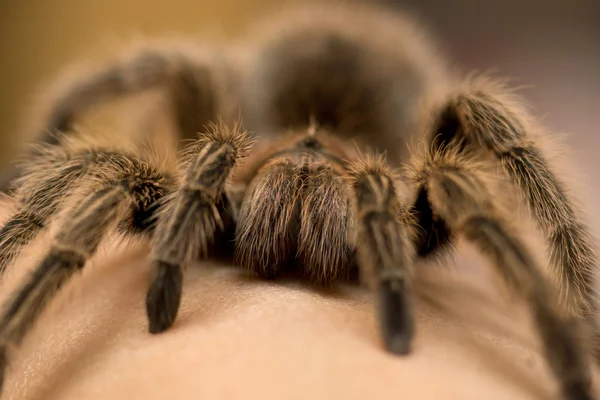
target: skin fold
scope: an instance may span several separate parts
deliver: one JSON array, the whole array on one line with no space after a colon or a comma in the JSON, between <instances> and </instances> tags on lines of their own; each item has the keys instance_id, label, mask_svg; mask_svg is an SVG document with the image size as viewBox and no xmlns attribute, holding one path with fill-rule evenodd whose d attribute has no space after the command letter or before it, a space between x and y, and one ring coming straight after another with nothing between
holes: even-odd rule
<instances>
[{"instance_id":1,"label":"skin fold","mask_svg":"<svg viewBox=\"0 0 600 400\"><path fill-rule=\"evenodd\" d=\"M380 340L374 306L367 291L356 287L314 288L297 281L263 281L248 277L244 272L229 266L205 262L190 266L186 271L181 310L172 328L159 335L149 335L144 306L145 292L151 277L148 243L114 238L103 245L98 255L86 265L81 275L67 283L16 352L5 383L5 399L179 399L395 399L402 398L435 399L557 399L557 388L541 356L524 304L486 279L485 265L467 265L466 260L476 259L472 250L464 249L456 260L445 260L438 266L417 266L424 276L416 279L413 287L418 331L411 356L404 358L384 353ZM3 304L42 255L48 243L49 234L42 234L8 270L0 283L0 300ZM5 202L0 206L1 222L5 221L11 206Z\"/></svg>"}]
</instances>

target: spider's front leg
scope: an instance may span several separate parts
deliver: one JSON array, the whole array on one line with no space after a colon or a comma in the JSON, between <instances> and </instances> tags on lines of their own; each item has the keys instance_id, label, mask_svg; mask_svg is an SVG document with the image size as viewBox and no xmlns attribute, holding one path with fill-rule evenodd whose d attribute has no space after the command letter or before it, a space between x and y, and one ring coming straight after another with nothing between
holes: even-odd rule
<instances>
[{"instance_id":1,"label":"spider's front leg","mask_svg":"<svg viewBox=\"0 0 600 400\"><path fill-rule=\"evenodd\" d=\"M158 218L152 256L156 274L148 291L146 302L150 333L159 333L169 328L174 321L180 305L183 274L183 268L201 257L206 257L217 232L217 228L223 229L222 213L226 211L221 206L225 190L225 183L238 160L246 155L252 143L251 137L236 124L231 130L222 123L214 125L187 149L183 165L185 172L180 188L167 198Z\"/></svg>"},{"instance_id":2,"label":"spider's front leg","mask_svg":"<svg viewBox=\"0 0 600 400\"><path fill-rule=\"evenodd\" d=\"M18 346L57 292L77 271L81 270L89 258L94 255L100 243L107 233L120 222L120 227L131 233L148 233L152 227L145 222L155 212L157 202L172 188L173 182L171 178L141 160L121 154L103 154L111 160L97 165L89 175L78 182L79 186L67 205L74 205L65 214L60 227L48 252L13 298L7 303L0 318L0 391L9 361L8 349ZM61 196L67 195L61 192Z\"/></svg>"},{"instance_id":3,"label":"spider's front leg","mask_svg":"<svg viewBox=\"0 0 600 400\"><path fill-rule=\"evenodd\" d=\"M414 322L406 285L408 279L407 270L414 258L414 248L411 242L411 231L415 222L405 206L401 203L397 187L398 178L385 164L381 157L362 160L352 165L350 174L355 213L358 224L358 233L356 244L359 267L364 281L377 290L379 297L379 315L382 335L387 349L395 354L405 354L409 353L414 331Z\"/></svg>"},{"instance_id":4,"label":"spider's front leg","mask_svg":"<svg viewBox=\"0 0 600 400\"><path fill-rule=\"evenodd\" d=\"M559 280L562 284L562 302L567 310L586 318L594 337L596 358L600 363L600 295L595 284L599 263L589 230L572 192L568 190L537 140L535 135L541 128L522 111L521 107L503 87L484 80L474 80L466 84L466 88L455 93L440 112L436 125L431 133L434 147L442 148L449 144L461 143L465 150L480 154L485 151L496 158L527 204L546 240L550 255L550 262L559 276Z\"/></svg>"},{"instance_id":5,"label":"spider's front leg","mask_svg":"<svg viewBox=\"0 0 600 400\"><path fill-rule=\"evenodd\" d=\"M111 164L123 164L123 154L107 148L82 148L81 144L63 137L58 145L44 145L38 146L38 156L24 165L24 174L17 182L17 187L13 197L19 209L0 230L0 276L33 238L47 227L52 218L60 211L61 203L74 188L87 176L105 168Z\"/></svg>"}]
</instances>

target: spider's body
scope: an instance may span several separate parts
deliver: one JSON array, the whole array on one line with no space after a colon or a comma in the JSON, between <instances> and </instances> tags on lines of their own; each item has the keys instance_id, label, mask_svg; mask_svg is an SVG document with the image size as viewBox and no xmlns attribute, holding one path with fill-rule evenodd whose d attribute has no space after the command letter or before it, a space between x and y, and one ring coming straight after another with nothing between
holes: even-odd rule
<instances>
[{"instance_id":1,"label":"spider's body","mask_svg":"<svg viewBox=\"0 0 600 400\"><path fill-rule=\"evenodd\" d=\"M455 237L462 236L479 248L505 279L530 305L552 370L560 382L564 400L593 399L587 355L578 339L581 318L569 316L596 311L597 303L592 281L596 260L586 228L560 180L555 176L535 138L538 129L501 86L477 78L458 85L448 77L442 63L415 25L399 17L364 8L317 7L281 19L256 46L242 69L197 60L185 52L173 54L157 50L142 53L67 88L53 106L45 128L62 133L60 140L44 138L24 170L14 195L22 208L0 232L0 271L4 270L25 245L62 211L64 217L50 252L5 310L0 327L0 383L8 363L7 348L20 342L58 288L93 255L104 236L114 227L132 234L146 234L153 242L152 260L156 273L148 291L147 306L150 333L164 332L172 325L179 307L184 267L200 257L234 255L235 262L265 278L274 278L291 266L311 281L327 284L349 278L357 268L366 284L378 293L380 322L386 349L397 354L408 354L414 330L410 301L409 278L414 260L448 248ZM170 89L176 130L181 139L202 132L181 154L181 168L171 171L138 154L78 142L70 138L72 124L86 109L102 101L158 86ZM562 312L529 251L507 221L491 176L510 183L526 202L550 248L551 260L564 282L566 313ZM262 137L257 142L237 124L227 125L236 104L241 106L245 124ZM421 135L410 156L405 150L413 131ZM370 150L387 151L387 158L363 155ZM585 326L600 334L595 319ZM222 115L223 120L204 129Z\"/></svg>"}]
</instances>

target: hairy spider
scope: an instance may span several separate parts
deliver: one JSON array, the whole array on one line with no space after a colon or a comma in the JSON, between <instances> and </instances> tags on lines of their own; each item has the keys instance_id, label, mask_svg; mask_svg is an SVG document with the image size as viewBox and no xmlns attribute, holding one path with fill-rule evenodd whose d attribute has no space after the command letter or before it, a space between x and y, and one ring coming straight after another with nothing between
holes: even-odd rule
<instances>
[{"instance_id":1,"label":"hairy spider","mask_svg":"<svg viewBox=\"0 0 600 400\"><path fill-rule=\"evenodd\" d=\"M537 140L541 131L502 85L482 79L453 80L418 26L403 17L364 7L314 6L279 16L251 45L247 61L237 63L222 50L200 59L195 52L154 49L134 54L126 61L63 86L43 124L46 131L17 180L14 196L21 208L0 231L0 272L4 271L25 245L61 215L52 247L5 309L0 326L0 384L9 361L8 349L19 344L60 287L82 267L113 228L134 235L147 235L153 243L152 261L156 271L146 298L150 333L164 332L173 324L179 308L184 266L202 257L234 257L235 262L262 277L273 278L291 269L312 281L327 284L350 279L355 268L378 296L380 326L386 349L396 354L409 354L414 327L410 304L410 274L415 261L448 249L458 235L473 243L505 279L529 304L550 366L560 384L563 400L593 399L588 356L579 338L580 328L600 333L593 315L598 309L593 281L596 259L588 231L572 199L553 170ZM86 110L111 99L163 86L169 89L176 129L181 139L199 136L181 152L181 166L171 169L138 152L96 145L93 138L73 139L73 124ZM548 244L551 263L563 281L563 308L509 219L500 202L506 195L495 182L510 184L528 206ZM411 132L419 132L421 144L408 153L403 150ZM231 124L233 111L240 106L245 126ZM262 137L251 151L253 140L244 127L259 133ZM387 152L387 158L364 155L369 149Z\"/></svg>"}]
</instances>

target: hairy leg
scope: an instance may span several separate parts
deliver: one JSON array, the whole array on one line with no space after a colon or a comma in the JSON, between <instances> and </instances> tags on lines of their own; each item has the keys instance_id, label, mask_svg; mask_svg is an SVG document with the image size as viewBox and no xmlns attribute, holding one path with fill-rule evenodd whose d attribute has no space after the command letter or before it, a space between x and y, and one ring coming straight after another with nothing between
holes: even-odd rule
<instances>
[{"instance_id":1,"label":"hairy leg","mask_svg":"<svg viewBox=\"0 0 600 400\"><path fill-rule=\"evenodd\" d=\"M13 298L9 300L0 320L0 358L3 362L0 366L0 390L9 360L6 354L9 348L19 344L63 284L73 276L96 251L98 246L109 230L120 222L131 231L145 231L151 228L139 219L139 215L150 216L148 211L165 193L171 183L160 173L141 161L121 156L120 163L108 164L97 176L93 176L79 188L82 194L72 198L71 209L66 212L50 249L23 286L18 289ZM127 164L130 168L125 168L123 164Z\"/></svg>"},{"instance_id":2,"label":"hairy leg","mask_svg":"<svg viewBox=\"0 0 600 400\"><path fill-rule=\"evenodd\" d=\"M368 158L351 166L351 178L358 228L356 243L359 266L366 281L378 291L380 325L385 344L389 351L399 354L407 354L410 350L414 329L414 322L408 293L406 289L408 278L408 269L414 260L414 248L411 240L413 227L415 222L408 213L408 207L401 203L396 185L398 178L385 164L383 158Z\"/></svg>"},{"instance_id":3,"label":"hairy leg","mask_svg":"<svg viewBox=\"0 0 600 400\"><path fill-rule=\"evenodd\" d=\"M191 139L219 116L225 116L234 105L223 106L224 101L231 103L229 82L233 73L221 55L193 47L182 47L178 50L157 47L139 50L125 60L108 66L101 70L84 74L78 78L73 78L71 74L57 82L54 96L46 100L50 103L50 108L38 127L44 134L37 139L38 143L58 146L61 135L70 135L76 122L88 111L109 101L157 88L169 91L178 139ZM0 177L0 190L5 191L14 186L14 180L25 172L22 167L15 167L14 171L8 171ZM40 156L39 147L33 147L27 157L35 158Z\"/></svg>"},{"instance_id":4,"label":"hairy leg","mask_svg":"<svg viewBox=\"0 0 600 400\"><path fill-rule=\"evenodd\" d=\"M247 155L252 143L251 137L236 124L231 130L221 123L199 137L186 151L183 164L185 172L181 187L167 198L158 219L152 256L156 274L148 291L146 302L150 333L159 333L169 328L173 323L179 309L183 279L183 268L202 257L208 257L210 247L216 244L216 235L224 229L223 219L226 211L223 206L225 199L225 184L238 160Z\"/></svg>"},{"instance_id":5,"label":"hairy leg","mask_svg":"<svg viewBox=\"0 0 600 400\"><path fill-rule=\"evenodd\" d=\"M428 201L434 215L445 221L450 230L467 238L489 259L507 283L529 303L536 326L540 334L545 354L550 367L560 384L562 395L568 400L594 399L591 387L590 366L581 341L579 322L563 317L557 307L558 302L550 284L546 282L528 250L514 234L508 230L506 221L494 203L493 196L478 173L482 167L453 149L426 154L412 173L412 177L420 190L425 190L428 194Z\"/></svg>"},{"instance_id":6,"label":"hairy leg","mask_svg":"<svg viewBox=\"0 0 600 400\"><path fill-rule=\"evenodd\" d=\"M442 110L432 133L434 146L442 147L446 144L460 142L466 150L481 154L481 149L488 151L499 161L503 169L513 182L526 202L547 242L550 254L550 261L563 283L562 300L566 308L589 319L593 334L600 339L600 321L597 317L600 301L596 287L595 274L599 265L589 230L579 209L572 193L568 191L534 136L541 129L522 110L521 106L510 97L503 87L481 80L466 83L466 88L455 93ZM596 353L600 358L600 341L597 340Z\"/></svg>"},{"instance_id":7,"label":"hairy leg","mask_svg":"<svg viewBox=\"0 0 600 400\"><path fill-rule=\"evenodd\" d=\"M87 145L68 139L64 138L58 145L43 145L38 147L38 155L25 164L25 173L17 182L17 189L14 197L18 210L0 230L0 276L28 243L47 227L65 201L84 177L101 177L104 170L119 166L131 172L134 165L126 160L132 158L112 149L100 147L91 148Z\"/></svg>"}]
</instances>

